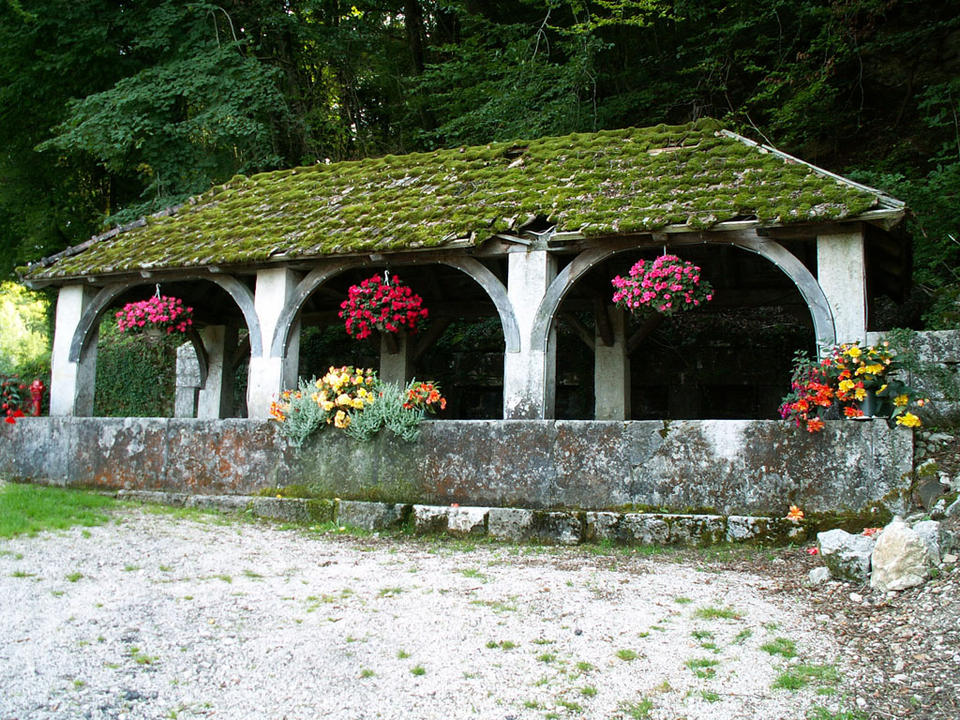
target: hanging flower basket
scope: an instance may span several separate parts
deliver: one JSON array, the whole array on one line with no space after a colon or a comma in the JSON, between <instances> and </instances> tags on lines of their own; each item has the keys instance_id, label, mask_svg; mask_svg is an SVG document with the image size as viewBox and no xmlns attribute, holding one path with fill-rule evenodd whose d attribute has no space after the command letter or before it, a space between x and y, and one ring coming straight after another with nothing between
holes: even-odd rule
<instances>
[{"instance_id":1,"label":"hanging flower basket","mask_svg":"<svg viewBox=\"0 0 960 720\"><path fill-rule=\"evenodd\" d=\"M348 334L357 339L364 339L376 331L389 334L396 334L406 331L414 333L420 329L428 316L428 311L423 305L423 298L415 293L396 276L390 277L385 273L383 277L375 275L348 289L348 299L341 304L339 317L345 320L345 327Z\"/></svg>"},{"instance_id":2,"label":"hanging flower basket","mask_svg":"<svg viewBox=\"0 0 960 720\"><path fill-rule=\"evenodd\" d=\"M611 281L615 289L612 300L617 306L635 313L648 308L665 315L693 309L713 299L713 289L709 282L702 280L700 268L692 263L680 260L676 255L664 255L649 263L641 259L631 268L627 277L617 276Z\"/></svg>"},{"instance_id":3,"label":"hanging flower basket","mask_svg":"<svg viewBox=\"0 0 960 720\"><path fill-rule=\"evenodd\" d=\"M119 331L152 335L186 333L193 323L192 319L193 309L184 305L181 299L158 294L146 300L126 304L122 310L115 314Z\"/></svg>"}]
</instances>

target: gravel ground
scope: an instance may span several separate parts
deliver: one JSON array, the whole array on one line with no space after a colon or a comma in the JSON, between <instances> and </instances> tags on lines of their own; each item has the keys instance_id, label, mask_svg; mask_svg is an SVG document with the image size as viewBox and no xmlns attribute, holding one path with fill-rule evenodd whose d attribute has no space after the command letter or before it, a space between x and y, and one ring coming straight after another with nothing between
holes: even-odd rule
<instances>
[{"instance_id":1,"label":"gravel ground","mask_svg":"<svg viewBox=\"0 0 960 720\"><path fill-rule=\"evenodd\" d=\"M895 670L869 658L848 632L866 615L867 640L879 606L849 600L850 588L838 583L807 590L799 582L812 561L800 550L738 552L715 561L703 553L595 553L586 548L563 549L317 533L212 516L181 516L153 508L123 507L103 526L0 541L0 718L414 718L643 718L687 720L849 718L839 710L861 706L873 717L889 717L886 692ZM910 686L915 663L906 662L904 706L916 717L955 718L930 704L929 696ZM938 685L939 697L957 699L955 688ZM804 687L784 690L775 686L784 677ZM884 600L883 618L897 606Z\"/></svg>"}]
</instances>

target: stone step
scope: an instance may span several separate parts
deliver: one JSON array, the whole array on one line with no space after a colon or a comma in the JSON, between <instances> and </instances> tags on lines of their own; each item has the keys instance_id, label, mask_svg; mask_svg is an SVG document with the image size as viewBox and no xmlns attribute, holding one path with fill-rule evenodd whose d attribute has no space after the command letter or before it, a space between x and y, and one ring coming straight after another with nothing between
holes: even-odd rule
<instances>
[{"instance_id":1,"label":"stone step","mask_svg":"<svg viewBox=\"0 0 960 720\"><path fill-rule=\"evenodd\" d=\"M598 511L551 510L493 507L473 507L401 504L331 499L311 499L226 495L194 495L153 491L121 490L116 495L122 499L232 512L248 512L258 517L301 523L335 522L339 525L373 531L397 529L406 526L419 534L444 533L456 536L488 537L499 540L564 545L604 541L622 544L657 545L706 545L724 542L799 542L806 539L805 527L780 518L756 516Z\"/></svg>"}]
</instances>

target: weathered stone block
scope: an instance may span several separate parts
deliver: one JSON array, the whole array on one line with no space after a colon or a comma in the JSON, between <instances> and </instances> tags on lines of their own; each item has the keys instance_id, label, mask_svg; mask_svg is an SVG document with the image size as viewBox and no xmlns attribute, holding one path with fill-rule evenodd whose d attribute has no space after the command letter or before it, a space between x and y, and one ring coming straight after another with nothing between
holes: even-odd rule
<instances>
[{"instance_id":1,"label":"weathered stone block","mask_svg":"<svg viewBox=\"0 0 960 720\"><path fill-rule=\"evenodd\" d=\"M619 537L625 541L647 545L660 545L669 543L670 526L660 515L639 513L630 513L623 515L620 525Z\"/></svg>"},{"instance_id":2,"label":"weathered stone block","mask_svg":"<svg viewBox=\"0 0 960 720\"><path fill-rule=\"evenodd\" d=\"M529 539L539 542L549 544L574 545L580 543L583 533L582 524L578 516L573 513L563 512L535 511L531 534Z\"/></svg>"},{"instance_id":3,"label":"weathered stone block","mask_svg":"<svg viewBox=\"0 0 960 720\"><path fill-rule=\"evenodd\" d=\"M499 508L495 507L490 510L488 517L488 533L492 538L511 541L521 541L528 538L533 522L533 511L519 508Z\"/></svg>"},{"instance_id":4,"label":"weathered stone block","mask_svg":"<svg viewBox=\"0 0 960 720\"><path fill-rule=\"evenodd\" d=\"M587 512L585 515L584 535L586 541L591 542L602 540L620 540L619 531L619 527L622 516L618 513L608 512Z\"/></svg>"},{"instance_id":5,"label":"weathered stone block","mask_svg":"<svg viewBox=\"0 0 960 720\"><path fill-rule=\"evenodd\" d=\"M769 518L752 516L738 516L734 515L728 517L725 538L729 542L740 542L765 538L769 531Z\"/></svg>"},{"instance_id":6,"label":"weathered stone block","mask_svg":"<svg viewBox=\"0 0 960 720\"><path fill-rule=\"evenodd\" d=\"M448 520L449 508L444 506L412 505L412 520L414 530L418 533L437 533L446 531L448 526Z\"/></svg>"},{"instance_id":7,"label":"weathered stone block","mask_svg":"<svg viewBox=\"0 0 960 720\"><path fill-rule=\"evenodd\" d=\"M724 517L716 515L664 515L663 518L670 527L668 542L678 544L694 545L718 543L724 539L726 528Z\"/></svg>"},{"instance_id":8,"label":"weathered stone block","mask_svg":"<svg viewBox=\"0 0 960 720\"><path fill-rule=\"evenodd\" d=\"M318 500L295 498L285 498L253 497L250 506L254 515L286 522L304 523L303 524L332 521L335 513L335 501L329 500Z\"/></svg>"},{"instance_id":9,"label":"weathered stone block","mask_svg":"<svg viewBox=\"0 0 960 720\"><path fill-rule=\"evenodd\" d=\"M341 525L354 527L371 531L396 528L401 526L409 512L410 505L342 500L339 502L337 522Z\"/></svg>"},{"instance_id":10,"label":"weathered stone block","mask_svg":"<svg viewBox=\"0 0 960 720\"><path fill-rule=\"evenodd\" d=\"M834 577L860 583L866 582L870 575L871 557L875 543L874 539L861 535L854 535L840 529L818 533L817 537L821 556Z\"/></svg>"},{"instance_id":11,"label":"weathered stone block","mask_svg":"<svg viewBox=\"0 0 960 720\"><path fill-rule=\"evenodd\" d=\"M898 518L884 528L879 537L872 554L872 572L870 578L870 586L882 592L897 591L922 584L927 578L930 563L928 549L919 535Z\"/></svg>"},{"instance_id":12,"label":"weathered stone block","mask_svg":"<svg viewBox=\"0 0 960 720\"><path fill-rule=\"evenodd\" d=\"M178 507L183 507L190 496L184 493L176 493L160 491L134 490L119 490L117 493L117 499L146 503L153 503L173 506Z\"/></svg>"},{"instance_id":13,"label":"weathered stone block","mask_svg":"<svg viewBox=\"0 0 960 720\"><path fill-rule=\"evenodd\" d=\"M482 535L486 534L487 519L490 508L484 507L449 507L447 529L451 534L460 535Z\"/></svg>"},{"instance_id":14,"label":"weathered stone block","mask_svg":"<svg viewBox=\"0 0 960 720\"><path fill-rule=\"evenodd\" d=\"M246 510L251 506L252 498L246 496L224 495L194 495L188 497L185 503L185 507L206 510L213 510L221 512L241 512Z\"/></svg>"}]
</instances>

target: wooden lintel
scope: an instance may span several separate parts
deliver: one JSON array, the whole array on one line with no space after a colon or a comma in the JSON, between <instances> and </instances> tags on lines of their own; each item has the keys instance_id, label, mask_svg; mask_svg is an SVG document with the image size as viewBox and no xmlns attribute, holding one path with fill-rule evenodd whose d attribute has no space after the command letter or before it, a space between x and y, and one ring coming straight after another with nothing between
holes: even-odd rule
<instances>
[{"instance_id":1,"label":"wooden lintel","mask_svg":"<svg viewBox=\"0 0 960 720\"><path fill-rule=\"evenodd\" d=\"M603 297L598 294L594 294L591 298L592 305L596 329L596 333L603 346L610 347L615 343L614 334L607 307Z\"/></svg>"},{"instance_id":2,"label":"wooden lintel","mask_svg":"<svg viewBox=\"0 0 960 720\"><path fill-rule=\"evenodd\" d=\"M660 326L664 319L662 314L657 313L644 321L640 326L630 337L627 342L627 353L629 354L636 350L639 345Z\"/></svg>"},{"instance_id":3,"label":"wooden lintel","mask_svg":"<svg viewBox=\"0 0 960 720\"><path fill-rule=\"evenodd\" d=\"M428 328L419 338L412 359L416 362L429 348L433 346L447 328L452 322L454 318L448 317L444 317L438 318L434 317L431 322Z\"/></svg>"},{"instance_id":4,"label":"wooden lintel","mask_svg":"<svg viewBox=\"0 0 960 720\"><path fill-rule=\"evenodd\" d=\"M574 331L577 335L591 351L595 351L595 340L592 333L579 320L575 315L569 313L565 313L561 316L564 323L568 324Z\"/></svg>"}]
</instances>

